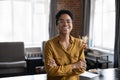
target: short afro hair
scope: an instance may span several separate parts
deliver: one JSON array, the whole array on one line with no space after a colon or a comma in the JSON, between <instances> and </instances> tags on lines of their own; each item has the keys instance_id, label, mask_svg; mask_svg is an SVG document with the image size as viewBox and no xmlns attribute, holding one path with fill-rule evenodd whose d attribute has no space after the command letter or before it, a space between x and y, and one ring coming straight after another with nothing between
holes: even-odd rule
<instances>
[{"instance_id":1,"label":"short afro hair","mask_svg":"<svg viewBox=\"0 0 120 80\"><path fill-rule=\"evenodd\" d=\"M56 15L56 25L58 25L58 21L61 15L64 14L68 14L71 18L73 21L73 14L68 10L60 10Z\"/></svg>"}]
</instances>

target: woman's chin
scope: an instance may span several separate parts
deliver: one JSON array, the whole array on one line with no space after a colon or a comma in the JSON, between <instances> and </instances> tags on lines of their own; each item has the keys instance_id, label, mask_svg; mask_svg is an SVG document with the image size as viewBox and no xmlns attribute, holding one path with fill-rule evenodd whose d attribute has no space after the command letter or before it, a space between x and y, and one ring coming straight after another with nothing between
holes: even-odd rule
<instances>
[{"instance_id":1,"label":"woman's chin","mask_svg":"<svg viewBox=\"0 0 120 80\"><path fill-rule=\"evenodd\" d=\"M66 30L63 31L59 33L63 34L66 35L66 34L70 34L70 32Z\"/></svg>"},{"instance_id":2,"label":"woman's chin","mask_svg":"<svg viewBox=\"0 0 120 80\"><path fill-rule=\"evenodd\" d=\"M67 32L63 32L62 34L67 35L68 34L69 35L71 33Z\"/></svg>"}]
</instances>

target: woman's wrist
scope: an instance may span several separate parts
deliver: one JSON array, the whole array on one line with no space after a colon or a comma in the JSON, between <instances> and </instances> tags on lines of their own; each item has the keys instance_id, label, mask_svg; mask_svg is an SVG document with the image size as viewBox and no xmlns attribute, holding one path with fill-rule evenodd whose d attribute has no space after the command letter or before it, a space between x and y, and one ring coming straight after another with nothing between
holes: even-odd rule
<instances>
[{"instance_id":1,"label":"woman's wrist","mask_svg":"<svg viewBox=\"0 0 120 80\"><path fill-rule=\"evenodd\" d=\"M72 69L75 69L76 67L73 63L72 65Z\"/></svg>"}]
</instances>

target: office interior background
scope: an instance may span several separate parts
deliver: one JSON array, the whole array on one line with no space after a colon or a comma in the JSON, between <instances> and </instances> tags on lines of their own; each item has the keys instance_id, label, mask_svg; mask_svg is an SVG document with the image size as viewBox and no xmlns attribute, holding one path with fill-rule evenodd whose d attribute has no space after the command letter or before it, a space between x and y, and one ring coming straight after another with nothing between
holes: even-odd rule
<instances>
[{"instance_id":1,"label":"office interior background","mask_svg":"<svg viewBox=\"0 0 120 80\"><path fill-rule=\"evenodd\" d=\"M30 49L34 49L33 51L38 49L39 47L40 49L40 54L44 55L43 54L43 42L57 35L57 31L55 23L55 15L59 9L67 9L71 11L73 13L74 17L73 25L73 29L71 33L74 37L80 38L83 36L87 35L88 37L88 48L92 50L96 50L99 51L104 54L109 54L109 59L112 63L109 64L109 67L114 67L114 57L116 50L115 48L116 48L115 44L119 44L119 40L118 43L115 43L115 40L117 40L116 31L118 30L116 27L118 23L116 16L119 16L117 12L117 7L119 13L119 8L115 5L119 5L119 1L116 3L117 0L0 0L0 42L24 42L24 46L26 50L30 51ZM30 54L26 52L25 55ZM118 63L116 63L116 64L118 68ZM29 52L34 55L34 51L33 53Z\"/></svg>"}]
</instances>

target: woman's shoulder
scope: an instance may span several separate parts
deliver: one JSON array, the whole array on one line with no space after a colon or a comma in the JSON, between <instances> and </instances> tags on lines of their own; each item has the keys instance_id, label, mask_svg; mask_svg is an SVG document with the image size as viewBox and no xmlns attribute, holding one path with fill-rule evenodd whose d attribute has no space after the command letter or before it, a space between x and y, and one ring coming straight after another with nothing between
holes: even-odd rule
<instances>
[{"instance_id":1,"label":"woman's shoulder","mask_svg":"<svg viewBox=\"0 0 120 80\"><path fill-rule=\"evenodd\" d=\"M72 37L73 41L75 45L81 47L81 49L83 45L82 40L82 39L74 37Z\"/></svg>"},{"instance_id":2,"label":"woman's shoulder","mask_svg":"<svg viewBox=\"0 0 120 80\"><path fill-rule=\"evenodd\" d=\"M72 36L71 35L71 39L76 42L80 42L81 44L82 40L82 39Z\"/></svg>"}]
</instances>

